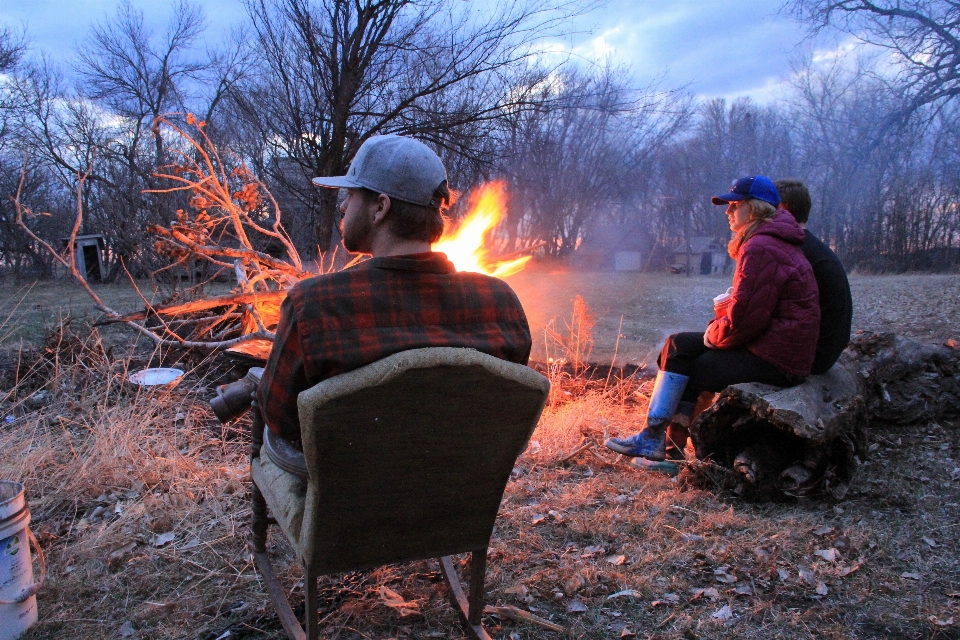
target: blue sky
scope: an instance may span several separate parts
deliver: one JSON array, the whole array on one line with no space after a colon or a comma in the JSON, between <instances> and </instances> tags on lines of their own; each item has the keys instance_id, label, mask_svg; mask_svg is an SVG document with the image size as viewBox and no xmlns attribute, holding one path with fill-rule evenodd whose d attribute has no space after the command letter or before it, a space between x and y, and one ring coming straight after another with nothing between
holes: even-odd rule
<instances>
[{"instance_id":1,"label":"blue sky","mask_svg":"<svg viewBox=\"0 0 960 640\"><path fill-rule=\"evenodd\" d=\"M574 21L575 34L554 45L589 60L610 57L629 66L642 84L666 74L661 88L687 87L693 94L704 97L733 97L745 94L763 102L783 96L783 83L791 73L790 61L813 44L804 41L803 28L788 16L777 14L783 0L609 0L606 5ZM19 28L24 25L36 51L42 51L61 61L69 58L75 45L84 39L92 24L115 12L117 0L30 0L26 2L5 1L0 6L0 24ZM207 38L212 44L229 32L230 27L244 20L245 12L240 0L201 0L209 25ZM132 4L144 12L147 23L162 32L170 11L171 2L132 0Z\"/></svg>"}]
</instances>

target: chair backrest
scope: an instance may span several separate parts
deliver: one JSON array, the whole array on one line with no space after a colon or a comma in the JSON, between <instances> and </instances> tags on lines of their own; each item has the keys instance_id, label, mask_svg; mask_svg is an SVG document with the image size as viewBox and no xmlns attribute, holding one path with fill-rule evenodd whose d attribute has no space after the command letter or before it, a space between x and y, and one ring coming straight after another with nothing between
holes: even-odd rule
<instances>
[{"instance_id":1,"label":"chair backrest","mask_svg":"<svg viewBox=\"0 0 960 640\"><path fill-rule=\"evenodd\" d=\"M300 543L301 560L320 575L487 548L502 495L517 457L522 453L536 425L549 392L549 381L528 367L510 363L471 349L442 347L408 350L323 382L299 394L298 405L309 478Z\"/></svg>"}]
</instances>

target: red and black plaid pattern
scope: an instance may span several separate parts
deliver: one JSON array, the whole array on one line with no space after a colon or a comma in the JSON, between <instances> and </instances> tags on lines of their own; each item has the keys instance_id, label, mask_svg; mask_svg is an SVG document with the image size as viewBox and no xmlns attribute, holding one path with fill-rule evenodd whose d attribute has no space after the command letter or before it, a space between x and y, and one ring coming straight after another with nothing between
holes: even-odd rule
<instances>
[{"instance_id":1,"label":"red and black plaid pattern","mask_svg":"<svg viewBox=\"0 0 960 640\"><path fill-rule=\"evenodd\" d=\"M350 269L301 281L293 288L283 302L276 336L257 395L267 424L279 435L296 441L300 436L297 403L297 394L323 380L405 350L439 346L468 347L511 362L527 364L532 342L525 314L515 293L502 280L475 273L457 273L453 264L440 252L402 256L373 258Z\"/></svg>"}]
</instances>

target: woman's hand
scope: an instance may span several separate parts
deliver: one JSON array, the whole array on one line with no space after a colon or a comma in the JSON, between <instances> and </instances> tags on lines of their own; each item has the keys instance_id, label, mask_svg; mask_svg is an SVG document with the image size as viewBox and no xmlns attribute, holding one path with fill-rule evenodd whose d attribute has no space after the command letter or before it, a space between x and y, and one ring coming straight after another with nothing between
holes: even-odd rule
<instances>
[{"instance_id":1,"label":"woman's hand","mask_svg":"<svg viewBox=\"0 0 960 640\"><path fill-rule=\"evenodd\" d=\"M715 349L716 347L709 341L707 332L705 332L703 336L703 343L706 348L711 349Z\"/></svg>"}]
</instances>

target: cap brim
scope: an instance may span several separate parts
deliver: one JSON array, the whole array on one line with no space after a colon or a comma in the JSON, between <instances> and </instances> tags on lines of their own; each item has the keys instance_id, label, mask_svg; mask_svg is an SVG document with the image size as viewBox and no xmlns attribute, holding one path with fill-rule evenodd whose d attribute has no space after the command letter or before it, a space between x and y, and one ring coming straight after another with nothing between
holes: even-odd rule
<instances>
[{"instance_id":1,"label":"cap brim","mask_svg":"<svg viewBox=\"0 0 960 640\"><path fill-rule=\"evenodd\" d=\"M332 177L316 177L312 179L312 183L316 186L320 187L337 188L361 188L361 185L352 180L346 176L334 176Z\"/></svg>"},{"instance_id":2,"label":"cap brim","mask_svg":"<svg viewBox=\"0 0 960 640\"><path fill-rule=\"evenodd\" d=\"M742 201L747 199L751 196L741 194L731 193L713 196L711 199L712 204L717 205L725 205L732 201Z\"/></svg>"}]
</instances>

